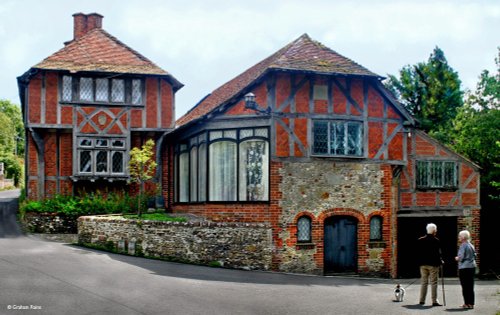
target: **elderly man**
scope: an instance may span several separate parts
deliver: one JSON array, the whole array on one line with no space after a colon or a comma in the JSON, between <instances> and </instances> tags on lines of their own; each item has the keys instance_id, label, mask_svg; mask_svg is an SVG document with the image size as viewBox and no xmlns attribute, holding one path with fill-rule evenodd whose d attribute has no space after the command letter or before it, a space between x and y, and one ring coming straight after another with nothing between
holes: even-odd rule
<instances>
[{"instance_id":1,"label":"elderly man","mask_svg":"<svg viewBox=\"0 0 500 315\"><path fill-rule=\"evenodd\" d=\"M443 261L442 259L440 241L436 236L437 230L437 226L430 222L426 227L427 233L426 235L418 239L418 256L420 263L421 285L419 304L424 305L426 299L428 284L431 283L431 290L432 306L442 306L437 299L437 292L439 269Z\"/></svg>"}]
</instances>

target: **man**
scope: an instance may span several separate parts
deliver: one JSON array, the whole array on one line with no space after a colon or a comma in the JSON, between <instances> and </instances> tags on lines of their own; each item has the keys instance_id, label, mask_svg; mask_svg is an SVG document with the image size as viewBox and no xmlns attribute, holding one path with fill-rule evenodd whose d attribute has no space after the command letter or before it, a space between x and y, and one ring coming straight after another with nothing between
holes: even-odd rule
<instances>
[{"instance_id":1,"label":"man","mask_svg":"<svg viewBox=\"0 0 500 315\"><path fill-rule=\"evenodd\" d=\"M441 254L441 248L439 239L436 237L437 227L434 223L429 223L426 227L427 235L424 236L418 239L418 252L420 264L421 283L420 298L419 304L422 305L425 303L429 281L431 285L431 290L432 306L442 306L439 302L437 298L438 276L440 267L443 262Z\"/></svg>"}]
</instances>

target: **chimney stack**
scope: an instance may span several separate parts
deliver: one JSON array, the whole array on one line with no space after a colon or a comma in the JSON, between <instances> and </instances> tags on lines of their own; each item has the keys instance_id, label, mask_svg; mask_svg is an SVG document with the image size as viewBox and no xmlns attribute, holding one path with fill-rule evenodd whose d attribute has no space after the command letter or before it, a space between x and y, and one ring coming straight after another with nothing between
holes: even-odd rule
<instances>
[{"instance_id":1,"label":"chimney stack","mask_svg":"<svg viewBox=\"0 0 500 315\"><path fill-rule=\"evenodd\" d=\"M103 16L97 13L91 13L87 15L82 13L73 13L74 21L74 36L73 40L76 40L83 36L88 32L94 29L98 28L102 28L102 22Z\"/></svg>"}]
</instances>

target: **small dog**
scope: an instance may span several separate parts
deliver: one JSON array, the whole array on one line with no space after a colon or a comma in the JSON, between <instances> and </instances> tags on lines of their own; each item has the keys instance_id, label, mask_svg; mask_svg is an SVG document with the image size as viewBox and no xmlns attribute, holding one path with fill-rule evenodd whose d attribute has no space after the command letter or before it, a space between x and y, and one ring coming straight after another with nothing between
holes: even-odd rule
<instances>
[{"instance_id":1,"label":"small dog","mask_svg":"<svg viewBox=\"0 0 500 315\"><path fill-rule=\"evenodd\" d=\"M396 298L396 302L403 302L405 293L405 289L398 284L394 290L395 298Z\"/></svg>"}]
</instances>

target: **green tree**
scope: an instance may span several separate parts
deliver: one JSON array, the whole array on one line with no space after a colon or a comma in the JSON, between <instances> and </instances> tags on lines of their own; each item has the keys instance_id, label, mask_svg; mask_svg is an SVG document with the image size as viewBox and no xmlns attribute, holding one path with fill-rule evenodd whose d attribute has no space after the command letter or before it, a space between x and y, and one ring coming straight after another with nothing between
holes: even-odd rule
<instances>
[{"instance_id":1,"label":"green tree","mask_svg":"<svg viewBox=\"0 0 500 315\"><path fill-rule=\"evenodd\" d=\"M497 144L500 138L500 47L497 58L495 59L497 68L495 73L491 74L488 70L484 70L480 75L476 90L467 94L464 107L460 109L456 118L453 122L454 127L453 130L453 146L456 151L463 154L476 163L481 166L482 186L482 192L498 198L500 191L498 186L495 187L494 182L500 182L500 146Z\"/></svg>"},{"instance_id":2,"label":"green tree","mask_svg":"<svg viewBox=\"0 0 500 315\"><path fill-rule=\"evenodd\" d=\"M0 112L6 115L10 120L12 124L11 125L10 136L15 143L14 152L18 155L24 155L24 145L25 141L24 136L24 127L23 123L22 114L19 105L14 104L7 100L0 100Z\"/></svg>"},{"instance_id":3,"label":"green tree","mask_svg":"<svg viewBox=\"0 0 500 315\"><path fill-rule=\"evenodd\" d=\"M15 149L15 139L12 132L14 128L12 121L10 119L4 112L0 111L0 154L8 153L9 152L14 153Z\"/></svg>"},{"instance_id":4,"label":"green tree","mask_svg":"<svg viewBox=\"0 0 500 315\"><path fill-rule=\"evenodd\" d=\"M461 83L457 73L448 63L443 52L440 48L436 47L431 54L427 62L421 62L412 66L408 65L403 67L400 71L399 78L393 75L389 75L385 84L408 110L418 121L420 127L434 137L446 143L450 143L451 139L450 131L452 126L452 121L457 114L458 109L463 106L463 93L460 87Z\"/></svg>"},{"instance_id":5,"label":"green tree","mask_svg":"<svg viewBox=\"0 0 500 315\"><path fill-rule=\"evenodd\" d=\"M134 147L130 152L129 168L130 176L130 181L139 184L138 212L139 218L142 214L142 210L144 202L144 183L149 180L153 178L157 165L153 158L154 158L154 149L155 143L153 140L149 139L142 147L141 149Z\"/></svg>"}]
</instances>

